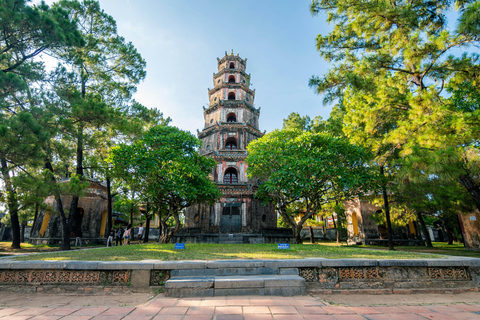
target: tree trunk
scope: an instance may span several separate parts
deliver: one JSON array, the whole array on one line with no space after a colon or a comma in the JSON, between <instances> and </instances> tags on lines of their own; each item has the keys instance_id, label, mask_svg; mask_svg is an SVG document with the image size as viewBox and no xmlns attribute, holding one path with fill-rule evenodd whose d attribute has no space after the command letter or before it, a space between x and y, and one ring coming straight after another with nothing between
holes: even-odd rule
<instances>
[{"instance_id":1,"label":"tree trunk","mask_svg":"<svg viewBox=\"0 0 480 320\"><path fill-rule=\"evenodd\" d=\"M296 225L292 227L293 235L295 244L302 244L303 242L301 236L301 230L302 230L301 226Z\"/></svg>"},{"instance_id":2,"label":"tree trunk","mask_svg":"<svg viewBox=\"0 0 480 320\"><path fill-rule=\"evenodd\" d=\"M433 247L430 236L423 218L423 216L420 212L416 212L417 218L421 225L422 231L425 237L427 245L427 247Z\"/></svg>"},{"instance_id":3,"label":"tree trunk","mask_svg":"<svg viewBox=\"0 0 480 320\"><path fill-rule=\"evenodd\" d=\"M311 243L314 244L315 242L313 227L311 226L309 226L310 238Z\"/></svg>"},{"instance_id":4,"label":"tree trunk","mask_svg":"<svg viewBox=\"0 0 480 320\"><path fill-rule=\"evenodd\" d=\"M113 210L111 190L111 184L110 177L108 176L106 177L107 187L107 230L111 230L113 226Z\"/></svg>"},{"instance_id":5,"label":"tree trunk","mask_svg":"<svg viewBox=\"0 0 480 320\"><path fill-rule=\"evenodd\" d=\"M30 232L30 239L32 238L33 232L35 228L37 221L39 209L39 205L37 202L35 205L35 212L33 224Z\"/></svg>"},{"instance_id":6,"label":"tree trunk","mask_svg":"<svg viewBox=\"0 0 480 320\"><path fill-rule=\"evenodd\" d=\"M76 161L76 174L83 180L83 150L84 146L83 139L83 128L80 124L77 129L77 138ZM79 195L72 195L72 199L69 214L68 221L69 229L75 231L76 234L81 228L81 225L77 225L78 215L78 211Z\"/></svg>"},{"instance_id":7,"label":"tree trunk","mask_svg":"<svg viewBox=\"0 0 480 320\"><path fill-rule=\"evenodd\" d=\"M452 245L454 240L453 235L453 231L451 227L447 225L445 225L446 232L447 236L448 245Z\"/></svg>"},{"instance_id":8,"label":"tree trunk","mask_svg":"<svg viewBox=\"0 0 480 320\"><path fill-rule=\"evenodd\" d=\"M20 242L23 243L25 242L25 233L26 223L22 223L21 226Z\"/></svg>"},{"instance_id":9,"label":"tree trunk","mask_svg":"<svg viewBox=\"0 0 480 320\"><path fill-rule=\"evenodd\" d=\"M335 221L335 218L332 214L332 219L334 226L334 227L336 231L336 243L341 243L340 238L340 234L339 230L338 225Z\"/></svg>"},{"instance_id":10,"label":"tree trunk","mask_svg":"<svg viewBox=\"0 0 480 320\"><path fill-rule=\"evenodd\" d=\"M11 220L11 224L13 240L12 243L11 248L16 249L20 249L20 227L18 215L18 207L19 207L15 189L14 188L10 178L10 173L8 167L7 162L5 158L1 158L1 169L4 182L5 190L7 194L7 205Z\"/></svg>"},{"instance_id":11,"label":"tree trunk","mask_svg":"<svg viewBox=\"0 0 480 320\"><path fill-rule=\"evenodd\" d=\"M326 235L327 229L326 225L327 223L326 219L324 219L324 223L325 223L323 227L323 239L325 242L326 238Z\"/></svg>"},{"instance_id":12,"label":"tree trunk","mask_svg":"<svg viewBox=\"0 0 480 320\"><path fill-rule=\"evenodd\" d=\"M385 212L387 225L388 239L389 250L394 250L393 241L393 232L391 223L389 205L387 192L385 184L382 185L382 190L384 202ZM384 166L380 166L380 172L383 177L384 175Z\"/></svg>"},{"instance_id":13,"label":"tree trunk","mask_svg":"<svg viewBox=\"0 0 480 320\"><path fill-rule=\"evenodd\" d=\"M459 177L459 181L466 189L471 195L478 210L480 211L480 189L473 179L469 174Z\"/></svg>"},{"instance_id":14,"label":"tree trunk","mask_svg":"<svg viewBox=\"0 0 480 320\"><path fill-rule=\"evenodd\" d=\"M163 243L170 243L171 240L177 231L182 227L180 222L179 215L178 216L179 212L175 209L177 208L175 206L174 209L171 210L171 214L174 218L175 222L175 226L173 229L173 230L167 227L166 222L168 218L166 218L164 222L167 231L165 236L164 237Z\"/></svg>"},{"instance_id":15,"label":"tree trunk","mask_svg":"<svg viewBox=\"0 0 480 320\"><path fill-rule=\"evenodd\" d=\"M62 229L62 240L59 250L71 250L70 243L70 229L67 223L65 212L64 212L62 200L58 188L55 191L55 197L57 208L58 213L60 214L60 218ZM52 173L51 181L56 186L56 180L55 180L53 168L48 157L47 159L46 157L44 167Z\"/></svg>"},{"instance_id":16,"label":"tree trunk","mask_svg":"<svg viewBox=\"0 0 480 320\"><path fill-rule=\"evenodd\" d=\"M168 225L165 223L168 218L166 219L160 219L161 229L161 233L159 237L159 242L162 243L168 243L166 242L168 230Z\"/></svg>"},{"instance_id":17,"label":"tree trunk","mask_svg":"<svg viewBox=\"0 0 480 320\"><path fill-rule=\"evenodd\" d=\"M142 238L144 238L143 242L146 243L150 242L149 241L149 237L150 225L151 217L149 211L150 213L150 206L148 202L147 201L146 210L146 221L144 237Z\"/></svg>"}]
</instances>

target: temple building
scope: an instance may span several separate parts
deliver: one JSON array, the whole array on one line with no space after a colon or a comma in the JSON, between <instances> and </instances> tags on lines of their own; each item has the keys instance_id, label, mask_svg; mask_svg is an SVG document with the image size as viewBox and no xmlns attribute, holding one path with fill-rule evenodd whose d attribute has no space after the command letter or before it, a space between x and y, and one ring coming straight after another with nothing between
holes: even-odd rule
<instances>
[{"instance_id":1,"label":"temple building","mask_svg":"<svg viewBox=\"0 0 480 320\"><path fill-rule=\"evenodd\" d=\"M218 72L213 74L214 88L208 90L209 98L209 106L203 110L205 122L203 130L198 133L198 137L202 140L203 144L199 152L216 160L217 165L211 174L211 178L218 186L222 195L215 205L201 204L187 208L185 216L185 227L177 236L177 240L209 242L237 242L248 243L265 241L265 230L276 228L277 220L275 210L271 204L265 205L253 197L260 181L248 177L246 160L247 154L247 145L252 141L264 135L259 129L260 108L254 108L255 90L250 89L250 74L246 73L246 60L232 53L218 59Z\"/></svg>"}]
</instances>

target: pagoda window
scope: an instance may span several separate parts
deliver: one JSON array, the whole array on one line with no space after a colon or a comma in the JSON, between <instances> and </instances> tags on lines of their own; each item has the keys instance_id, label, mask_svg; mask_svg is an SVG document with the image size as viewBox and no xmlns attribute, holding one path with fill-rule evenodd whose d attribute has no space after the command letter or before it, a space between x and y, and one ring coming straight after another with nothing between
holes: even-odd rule
<instances>
[{"instance_id":1,"label":"pagoda window","mask_svg":"<svg viewBox=\"0 0 480 320\"><path fill-rule=\"evenodd\" d=\"M236 81L235 80L235 76L231 75L228 80L228 83L235 83Z\"/></svg>"},{"instance_id":2,"label":"pagoda window","mask_svg":"<svg viewBox=\"0 0 480 320\"><path fill-rule=\"evenodd\" d=\"M237 150L237 143L235 139L236 138L230 138L226 140L225 147L226 150Z\"/></svg>"},{"instance_id":3,"label":"pagoda window","mask_svg":"<svg viewBox=\"0 0 480 320\"><path fill-rule=\"evenodd\" d=\"M224 179L224 183L227 184L236 184L238 183L238 179L237 170L234 168L228 168L225 172Z\"/></svg>"},{"instance_id":4,"label":"pagoda window","mask_svg":"<svg viewBox=\"0 0 480 320\"><path fill-rule=\"evenodd\" d=\"M234 62L231 62L229 66L230 69L235 69L235 65Z\"/></svg>"},{"instance_id":5,"label":"pagoda window","mask_svg":"<svg viewBox=\"0 0 480 320\"><path fill-rule=\"evenodd\" d=\"M235 113L229 113L227 116L227 122L236 122L236 117Z\"/></svg>"},{"instance_id":6,"label":"pagoda window","mask_svg":"<svg viewBox=\"0 0 480 320\"><path fill-rule=\"evenodd\" d=\"M228 94L228 100L235 100L236 99L235 95L236 94L232 92Z\"/></svg>"}]
</instances>

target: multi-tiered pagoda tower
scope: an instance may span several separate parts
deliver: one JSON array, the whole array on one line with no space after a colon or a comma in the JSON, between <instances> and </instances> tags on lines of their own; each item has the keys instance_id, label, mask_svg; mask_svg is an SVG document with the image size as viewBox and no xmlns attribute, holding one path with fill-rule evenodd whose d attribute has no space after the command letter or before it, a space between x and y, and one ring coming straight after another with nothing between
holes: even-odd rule
<instances>
[{"instance_id":1,"label":"multi-tiered pagoda tower","mask_svg":"<svg viewBox=\"0 0 480 320\"><path fill-rule=\"evenodd\" d=\"M247 59L243 59L231 53L218 60L218 72L213 74L214 88L208 90L209 96L209 108L204 108L205 128L197 134L203 143L200 153L215 159L218 163L211 176L223 195L214 206L204 204L193 206L186 210L186 219L185 224L186 230L197 230L202 234L214 237L208 241L215 241L215 234L256 234L257 238L265 229L276 228L276 214L272 205L264 205L253 196L258 186L258 180L247 178L246 149L248 144L255 139L262 137L263 133L259 131L259 120L260 108L254 108L255 91L250 88L250 75L245 72Z\"/></svg>"}]
</instances>

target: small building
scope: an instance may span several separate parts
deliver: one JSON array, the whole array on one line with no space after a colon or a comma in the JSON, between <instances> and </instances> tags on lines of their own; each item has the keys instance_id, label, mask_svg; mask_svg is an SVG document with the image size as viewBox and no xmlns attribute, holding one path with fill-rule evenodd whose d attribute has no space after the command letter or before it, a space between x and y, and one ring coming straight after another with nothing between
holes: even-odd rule
<instances>
[{"instance_id":1,"label":"small building","mask_svg":"<svg viewBox=\"0 0 480 320\"><path fill-rule=\"evenodd\" d=\"M458 217L460 226L465 243L465 247L470 248L476 249L480 249L480 213L477 209L474 212L466 214L458 213Z\"/></svg>"},{"instance_id":2,"label":"small building","mask_svg":"<svg viewBox=\"0 0 480 320\"><path fill-rule=\"evenodd\" d=\"M376 213L382 213L382 208L374 205L366 201L357 198L353 200L344 202L347 227L347 244L387 244L388 236L387 226L383 224L379 224L371 217ZM393 237L395 241L395 245L424 245L425 243L421 235L421 231L416 221L409 221L406 226L397 227L393 227Z\"/></svg>"},{"instance_id":3,"label":"small building","mask_svg":"<svg viewBox=\"0 0 480 320\"><path fill-rule=\"evenodd\" d=\"M105 237L107 225L107 189L105 184L93 180L89 180L90 184L79 199L78 208L78 216L76 224L81 226L83 236L83 240L99 242ZM34 244L40 244L44 243L53 244L61 242L61 227L60 216L56 208L57 208L55 197L53 195L46 198L44 202L46 203L48 209L42 209L39 213L36 221L32 227L33 229L32 236L29 241ZM63 207L68 220L68 214L73 196L66 195L62 197ZM69 180L64 180L59 183L65 183Z\"/></svg>"}]
</instances>

